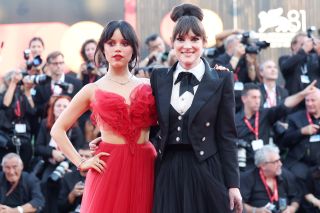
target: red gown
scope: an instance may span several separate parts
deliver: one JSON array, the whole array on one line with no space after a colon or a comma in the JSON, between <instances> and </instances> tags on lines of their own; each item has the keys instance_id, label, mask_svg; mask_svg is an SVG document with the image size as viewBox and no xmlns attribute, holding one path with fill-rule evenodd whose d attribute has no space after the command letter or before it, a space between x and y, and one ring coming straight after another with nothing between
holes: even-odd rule
<instances>
[{"instance_id":1,"label":"red gown","mask_svg":"<svg viewBox=\"0 0 320 213\"><path fill-rule=\"evenodd\" d=\"M137 144L142 129L147 128L156 123L157 120L155 102L150 85L144 84L139 84L132 92L130 96L130 105L127 104L125 98L117 94L99 89L95 91L95 101L91 104L93 121L104 129L111 130L125 139L126 144L113 144L106 142L100 143L97 152L108 152L111 156L100 158L106 162L107 166L104 172L100 174L92 169L87 173L81 208L81 213L151 213L153 200L154 162L156 156L156 152L152 144L148 141L143 144Z\"/></svg>"}]
</instances>

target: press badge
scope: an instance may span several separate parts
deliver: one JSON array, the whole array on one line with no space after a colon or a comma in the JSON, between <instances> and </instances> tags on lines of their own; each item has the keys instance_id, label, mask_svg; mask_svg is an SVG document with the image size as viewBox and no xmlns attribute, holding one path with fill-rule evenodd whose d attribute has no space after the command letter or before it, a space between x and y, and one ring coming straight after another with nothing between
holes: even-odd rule
<instances>
[{"instance_id":1,"label":"press badge","mask_svg":"<svg viewBox=\"0 0 320 213\"><path fill-rule=\"evenodd\" d=\"M18 123L20 124L15 124L15 129L16 133L26 133L26 124Z\"/></svg>"},{"instance_id":2,"label":"press badge","mask_svg":"<svg viewBox=\"0 0 320 213\"><path fill-rule=\"evenodd\" d=\"M238 91L242 91L244 88L244 84L241 82L238 81L234 83L234 90Z\"/></svg>"},{"instance_id":3,"label":"press badge","mask_svg":"<svg viewBox=\"0 0 320 213\"><path fill-rule=\"evenodd\" d=\"M320 134L316 134L318 135L314 135L310 136L309 142L320 142Z\"/></svg>"},{"instance_id":4,"label":"press badge","mask_svg":"<svg viewBox=\"0 0 320 213\"><path fill-rule=\"evenodd\" d=\"M263 140L261 139L257 139L259 140L254 140L251 142L252 148L254 151L255 151L263 147L264 145Z\"/></svg>"},{"instance_id":5,"label":"press badge","mask_svg":"<svg viewBox=\"0 0 320 213\"><path fill-rule=\"evenodd\" d=\"M301 75L301 81L302 83L309 84L310 82L310 80L308 76L306 75Z\"/></svg>"}]
</instances>

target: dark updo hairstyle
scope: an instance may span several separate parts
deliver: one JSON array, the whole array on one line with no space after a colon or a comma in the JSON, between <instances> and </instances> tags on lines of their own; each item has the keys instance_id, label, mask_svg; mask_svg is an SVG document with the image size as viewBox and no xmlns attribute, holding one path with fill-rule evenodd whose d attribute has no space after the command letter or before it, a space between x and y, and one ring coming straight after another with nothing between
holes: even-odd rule
<instances>
[{"instance_id":1,"label":"dark updo hairstyle","mask_svg":"<svg viewBox=\"0 0 320 213\"><path fill-rule=\"evenodd\" d=\"M192 4L182 4L173 8L172 12L170 17L176 24L173 30L172 43L177 37L178 36L183 36L187 34L190 30L197 36L201 37L204 42L208 41L207 40L206 34L202 23L203 17L204 16L201 9L199 7Z\"/></svg>"},{"instance_id":2,"label":"dark updo hairstyle","mask_svg":"<svg viewBox=\"0 0 320 213\"><path fill-rule=\"evenodd\" d=\"M104 44L109 40L110 40L116 30L119 29L123 37L129 44L132 48L133 51L132 56L129 62L129 70L131 71L136 65L138 60L139 52L139 44L137 36L133 28L128 22L121 20L117 21L112 21L107 24L102 33L98 42L94 58L97 67L98 67L102 64L106 64L109 68L109 64L104 54Z\"/></svg>"},{"instance_id":3,"label":"dark updo hairstyle","mask_svg":"<svg viewBox=\"0 0 320 213\"><path fill-rule=\"evenodd\" d=\"M96 45L97 45L97 43L94 39L91 39L87 40L82 44L80 52L82 58L85 62L89 62L89 60L85 52L85 49L87 45L92 43Z\"/></svg>"}]
</instances>

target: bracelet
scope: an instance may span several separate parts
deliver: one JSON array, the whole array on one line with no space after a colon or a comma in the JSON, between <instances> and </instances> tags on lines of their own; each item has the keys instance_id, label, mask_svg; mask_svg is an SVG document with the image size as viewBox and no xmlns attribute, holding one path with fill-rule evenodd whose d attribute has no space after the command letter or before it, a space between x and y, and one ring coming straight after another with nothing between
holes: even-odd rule
<instances>
[{"instance_id":1,"label":"bracelet","mask_svg":"<svg viewBox=\"0 0 320 213\"><path fill-rule=\"evenodd\" d=\"M19 213L24 213L24 211L22 207L21 206L17 206L17 209Z\"/></svg>"},{"instance_id":2,"label":"bracelet","mask_svg":"<svg viewBox=\"0 0 320 213\"><path fill-rule=\"evenodd\" d=\"M80 166L87 160L83 158L81 158L81 160L79 164L77 166L77 170L81 171L81 170Z\"/></svg>"}]
</instances>

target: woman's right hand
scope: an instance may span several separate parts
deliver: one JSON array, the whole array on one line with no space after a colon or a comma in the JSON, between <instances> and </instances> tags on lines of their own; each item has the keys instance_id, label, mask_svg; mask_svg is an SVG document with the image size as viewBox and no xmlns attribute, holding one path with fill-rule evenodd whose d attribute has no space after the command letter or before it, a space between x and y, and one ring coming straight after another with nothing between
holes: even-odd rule
<instances>
[{"instance_id":1,"label":"woman's right hand","mask_svg":"<svg viewBox=\"0 0 320 213\"><path fill-rule=\"evenodd\" d=\"M106 163L103 160L99 159L103 156L110 156L110 154L105 152L101 152L96 155L84 161L78 168L81 171L86 171L90 169L91 168L95 170L100 173L102 173L103 172L105 167L106 167Z\"/></svg>"},{"instance_id":2,"label":"woman's right hand","mask_svg":"<svg viewBox=\"0 0 320 213\"><path fill-rule=\"evenodd\" d=\"M90 142L89 141L89 146L92 154L94 155L97 149L98 149L98 145L101 141L101 137L99 137L95 139Z\"/></svg>"}]
</instances>

